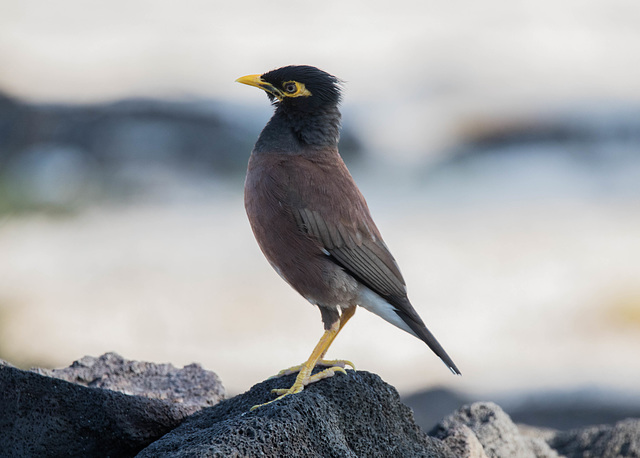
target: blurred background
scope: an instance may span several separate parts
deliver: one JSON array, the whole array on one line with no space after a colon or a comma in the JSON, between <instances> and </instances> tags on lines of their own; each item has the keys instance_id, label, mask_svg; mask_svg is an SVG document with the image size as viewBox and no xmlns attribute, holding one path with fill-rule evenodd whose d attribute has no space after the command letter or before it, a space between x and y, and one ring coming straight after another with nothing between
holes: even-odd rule
<instances>
[{"instance_id":1,"label":"blurred background","mask_svg":"<svg viewBox=\"0 0 640 458\"><path fill-rule=\"evenodd\" d=\"M237 77L290 64L314 64L345 81L341 150L405 276L413 304L465 375L455 378L421 342L361 309L330 350L330 356L352 359L360 369L376 372L406 396L435 388L515 406L529 399L534 405L594 402L640 409L640 41L640 4L633 0L447 1L258 2L166 1L0 0L0 357L22 367L61 367L85 355L116 351L127 358L184 365L196 361L220 375L230 394L237 394L283 368L304 361L323 332L319 312L281 281L262 256L249 229L242 202L244 172L251 147L273 111L262 91L233 83Z\"/></svg>"}]
</instances>

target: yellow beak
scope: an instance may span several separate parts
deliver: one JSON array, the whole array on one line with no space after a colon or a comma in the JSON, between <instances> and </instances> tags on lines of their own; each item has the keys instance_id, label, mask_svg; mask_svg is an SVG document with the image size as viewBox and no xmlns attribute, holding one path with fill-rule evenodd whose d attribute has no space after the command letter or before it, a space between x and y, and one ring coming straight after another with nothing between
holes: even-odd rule
<instances>
[{"instance_id":1,"label":"yellow beak","mask_svg":"<svg viewBox=\"0 0 640 458\"><path fill-rule=\"evenodd\" d=\"M256 74L252 75L249 75L243 76L235 80L237 82L257 87L259 87L266 83L262 79L260 74Z\"/></svg>"},{"instance_id":2,"label":"yellow beak","mask_svg":"<svg viewBox=\"0 0 640 458\"><path fill-rule=\"evenodd\" d=\"M282 100L283 96L282 92L269 83L263 80L259 74L252 75L243 76L235 80L237 82L248 85L252 86L257 87L271 94L280 100Z\"/></svg>"}]
</instances>

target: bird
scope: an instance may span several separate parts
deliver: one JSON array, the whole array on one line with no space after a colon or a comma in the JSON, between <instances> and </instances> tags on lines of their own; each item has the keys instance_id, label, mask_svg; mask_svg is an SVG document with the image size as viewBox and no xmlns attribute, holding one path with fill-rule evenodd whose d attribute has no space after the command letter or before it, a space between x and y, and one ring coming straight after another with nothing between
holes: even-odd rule
<instances>
[{"instance_id":1,"label":"bird","mask_svg":"<svg viewBox=\"0 0 640 458\"><path fill-rule=\"evenodd\" d=\"M262 252L275 271L306 300L319 308L325 331L306 362L282 371L275 377L298 372L294 384L289 388L271 390L278 398L253 407L261 407L303 390L307 385L345 371L346 366L356 367L348 360L324 360L329 347L359 306L375 314L426 343L454 374L461 375L460 370L426 326L408 299L406 284L397 263L384 241L371 215L367 204L338 151L341 117L339 107L342 97L343 82L336 77L315 67L306 65L290 65L259 74L241 76L235 81L264 90L274 108L274 113L260 134L249 158L244 190L245 209L255 238ZM316 365L326 368L313 374Z\"/></svg>"}]
</instances>

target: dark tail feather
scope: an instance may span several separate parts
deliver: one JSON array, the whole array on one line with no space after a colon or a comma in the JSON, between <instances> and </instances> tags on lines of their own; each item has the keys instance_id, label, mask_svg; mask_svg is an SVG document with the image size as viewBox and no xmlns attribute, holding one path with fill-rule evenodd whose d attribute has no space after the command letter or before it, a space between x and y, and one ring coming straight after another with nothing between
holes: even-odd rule
<instances>
[{"instance_id":1,"label":"dark tail feather","mask_svg":"<svg viewBox=\"0 0 640 458\"><path fill-rule=\"evenodd\" d=\"M396 309L396 311L401 318L413 331L421 340L425 342L434 353L444 362L454 375L462 375L460 371L433 334L429 331L416 313L415 318L409 315L401 309Z\"/></svg>"}]
</instances>

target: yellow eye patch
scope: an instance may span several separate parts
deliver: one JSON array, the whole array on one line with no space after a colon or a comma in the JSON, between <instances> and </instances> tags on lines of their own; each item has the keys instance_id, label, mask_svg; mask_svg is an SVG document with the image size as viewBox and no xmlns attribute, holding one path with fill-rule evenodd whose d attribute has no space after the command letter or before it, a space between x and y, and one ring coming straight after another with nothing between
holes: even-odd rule
<instances>
[{"instance_id":1,"label":"yellow eye patch","mask_svg":"<svg viewBox=\"0 0 640 458\"><path fill-rule=\"evenodd\" d=\"M307 97L312 95L310 91L305 87L304 83L300 83L296 81L289 81L282 83L282 88L281 92L284 97L301 97L299 96Z\"/></svg>"}]
</instances>

